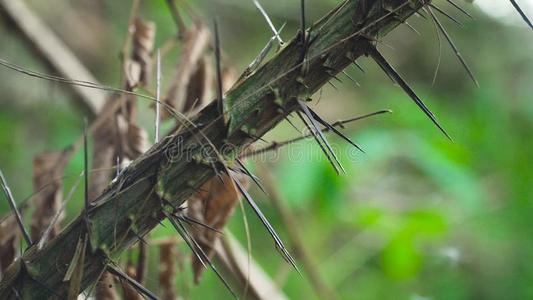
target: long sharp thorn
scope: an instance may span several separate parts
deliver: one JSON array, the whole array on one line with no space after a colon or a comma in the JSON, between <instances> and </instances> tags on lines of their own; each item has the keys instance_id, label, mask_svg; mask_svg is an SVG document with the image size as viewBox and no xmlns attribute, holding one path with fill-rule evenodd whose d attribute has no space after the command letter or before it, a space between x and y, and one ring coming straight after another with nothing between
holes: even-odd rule
<instances>
[{"instance_id":1,"label":"long sharp thorn","mask_svg":"<svg viewBox=\"0 0 533 300\"><path fill-rule=\"evenodd\" d=\"M240 168L234 168L230 167L228 168L234 172L234 173L238 173L244 175L255 178L257 180L258 180L257 176L256 176L252 174L248 174L246 171L239 167Z\"/></svg>"},{"instance_id":2,"label":"long sharp thorn","mask_svg":"<svg viewBox=\"0 0 533 300\"><path fill-rule=\"evenodd\" d=\"M427 10L428 11L432 18L435 22L440 31L442 32L448 42L450 46L453 50L456 56L457 57L464 68L477 87L479 87L479 84L475 76L468 65L456 46L448 33L440 21L433 12L430 6Z\"/></svg>"},{"instance_id":3,"label":"long sharp thorn","mask_svg":"<svg viewBox=\"0 0 533 300\"><path fill-rule=\"evenodd\" d=\"M310 108L308 108L312 115L315 120L316 120L331 131L332 131L356 148L360 151L364 153L365 153L363 149L362 149L341 132L319 116L319 115Z\"/></svg>"},{"instance_id":4,"label":"long sharp thorn","mask_svg":"<svg viewBox=\"0 0 533 300\"><path fill-rule=\"evenodd\" d=\"M402 88L415 103L431 120L440 130L448 139L452 140L451 138L441 125L438 122L435 116L404 80L401 76L387 61L383 55L373 46L369 46L369 53L372 57L384 71L387 74Z\"/></svg>"},{"instance_id":5,"label":"long sharp thorn","mask_svg":"<svg viewBox=\"0 0 533 300\"><path fill-rule=\"evenodd\" d=\"M218 270L204 251L194 238L190 234L189 237L192 241L195 246L200 252L203 255L210 267L223 284L225 287L232 295L235 299L239 299L229 284L226 280ZM184 226L178 221L187 234L189 234L188 233Z\"/></svg>"},{"instance_id":6,"label":"long sharp thorn","mask_svg":"<svg viewBox=\"0 0 533 300\"><path fill-rule=\"evenodd\" d=\"M248 157L257 155L278 149L286 145L294 143L313 136L311 133L310 135L300 136L296 138L279 142L274 142L267 146L263 148L248 152L247 152L241 157ZM350 119L336 121L336 122L331 125L335 127L345 128L344 125L349 123L367 118L378 115L388 113L392 113L392 111L387 109L388 110L382 110L360 116L350 118ZM323 132L327 132L331 130L324 127Z\"/></svg>"},{"instance_id":7,"label":"long sharp thorn","mask_svg":"<svg viewBox=\"0 0 533 300\"><path fill-rule=\"evenodd\" d=\"M301 42L302 46L301 61L302 62L300 71L304 74L304 76L307 71L308 67L307 58L307 54L309 42L309 37L307 36L306 25L306 17L305 4L305 0L301 0L300 2L301 6L300 9L301 15L300 19L301 25L300 31L301 29Z\"/></svg>"},{"instance_id":8,"label":"long sharp thorn","mask_svg":"<svg viewBox=\"0 0 533 300\"><path fill-rule=\"evenodd\" d=\"M317 132L313 129L312 125L306 120L300 112L297 112L298 115L317 143L329 162L336 172L338 174L342 173L337 165L335 160L328 151L326 146L325 148L322 141L320 137Z\"/></svg>"},{"instance_id":9,"label":"long sharp thorn","mask_svg":"<svg viewBox=\"0 0 533 300\"><path fill-rule=\"evenodd\" d=\"M385 110L381 110L370 113L363 115L351 118L333 123L332 126L340 126L341 128L345 128L344 127L343 125L349 123L360 120L368 118L374 116L387 113L392 113L392 110L388 109L383 109Z\"/></svg>"},{"instance_id":10,"label":"long sharp thorn","mask_svg":"<svg viewBox=\"0 0 533 300\"><path fill-rule=\"evenodd\" d=\"M341 79L334 75L332 75L332 78L336 80L337 81L342 84L343 83Z\"/></svg>"},{"instance_id":11,"label":"long sharp thorn","mask_svg":"<svg viewBox=\"0 0 533 300\"><path fill-rule=\"evenodd\" d=\"M278 40L279 44L283 44L283 42L279 34L270 18L264 9L261 5L258 0L253 0L254 4L263 16L268 24L270 28L273 32L275 36L276 39Z\"/></svg>"},{"instance_id":12,"label":"long sharp thorn","mask_svg":"<svg viewBox=\"0 0 533 300\"><path fill-rule=\"evenodd\" d=\"M305 45L307 44L306 35L306 19L305 4L305 0L301 0L300 2L301 6L300 5L300 10L301 16L300 14L301 36L302 34L301 38L302 44Z\"/></svg>"},{"instance_id":13,"label":"long sharp thorn","mask_svg":"<svg viewBox=\"0 0 533 300\"><path fill-rule=\"evenodd\" d=\"M426 20L428 19L426 15L423 13L426 11L422 10L420 10L415 13L415 14L421 17Z\"/></svg>"},{"instance_id":14,"label":"long sharp thorn","mask_svg":"<svg viewBox=\"0 0 533 300\"><path fill-rule=\"evenodd\" d=\"M356 61L354 61L353 64L363 73L365 73L365 71L360 64Z\"/></svg>"},{"instance_id":15,"label":"long sharp thorn","mask_svg":"<svg viewBox=\"0 0 533 300\"><path fill-rule=\"evenodd\" d=\"M90 226L89 221L89 208L90 204L89 195L89 176L88 172L89 168L88 163L88 124L87 118L84 118L83 139L83 152L84 174L84 219L87 231L89 231Z\"/></svg>"},{"instance_id":16,"label":"long sharp thorn","mask_svg":"<svg viewBox=\"0 0 533 300\"><path fill-rule=\"evenodd\" d=\"M120 166L121 168L120 158L118 155L116 158L116 165L115 176L115 180L119 177L121 170Z\"/></svg>"},{"instance_id":17,"label":"long sharp thorn","mask_svg":"<svg viewBox=\"0 0 533 300\"><path fill-rule=\"evenodd\" d=\"M434 4L431 4L430 2L429 6L434 9L441 14L453 22L462 27L464 27L464 24L463 24L458 20L454 17L449 14Z\"/></svg>"},{"instance_id":18,"label":"long sharp thorn","mask_svg":"<svg viewBox=\"0 0 533 300\"><path fill-rule=\"evenodd\" d=\"M533 29L533 25L531 21L524 12L515 0L510 0L510 1L513 6L517 11L526 23L531 29Z\"/></svg>"},{"instance_id":19,"label":"long sharp thorn","mask_svg":"<svg viewBox=\"0 0 533 300\"><path fill-rule=\"evenodd\" d=\"M158 48L157 52L156 73L156 107L155 128L155 143L158 143L160 138L160 110L161 102L160 104L161 84L161 60L160 51Z\"/></svg>"},{"instance_id":20,"label":"long sharp thorn","mask_svg":"<svg viewBox=\"0 0 533 300\"><path fill-rule=\"evenodd\" d=\"M189 217L185 215L177 215L176 217L188 223L192 223L191 224L200 226L205 228L222 235L224 233L219 230L211 226L201 222L193 218Z\"/></svg>"},{"instance_id":21,"label":"long sharp thorn","mask_svg":"<svg viewBox=\"0 0 533 300\"><path fill-rule=\"evenodd\" d=\"M360 84L354 79L344 70L341 72L351 81L358 87L360 87Z\"/></svg>"},{"instance_id":22,"label":"long sharp thorn","mask_svg":"<svg viewBox=\"0 0 533 300\"><path fill-rule=\"evenodd\" d=\"M298 101L301 110L307 117L309 121L309 125L313 127L312 128L320 138L330 153L332 158L333 158L343 173L347 173L346 172L336 155L329 143L323 134L321 129L319 127L312 115L309 108L308 107L304 102L300 101Z\"/></svg>"},{"instance_id":23,"label":"long sharp thorn","mask_svg":"<svg viewBox=\"0 0 533 300\"><path fill-rule=\"evenodd\" d=\"M219 112L221 115L224 113L223 106L223 86L221 72L221 61L220 44L220 40L217 20L215 18L214 22L215 44L215 53L216 67L217 89L217 100Z\"/></svg>"},{"instance_id":24,"label":"long sharp thorn","mask_svg":"<svg viewBox=\"0 0 533 300\"><path fill-rule=\"evenodd\" d=\"M163 211L163 212L167 218L171 223L180 236L181 236L187 245L191 250L196 257L201 263L204 267L205 268L207 268L207 265L204 259L196 249L189 239L188 237L188 233L184 232L183 231L176 220L175 221L174 216L173 216L164 210Z\"/></svg>"},{"instance_id":25,"label":"long sharp thorn","mask_svg":"<svg viewBox=\"0 0 533 300\"><path fill-rule=\"evenodd\" d=\"M246 190L237 179L233 177L232 173L227 173L231 178L235 184L240 193L241 193L265 227L271 236L274 240L277 248L281 251L284 258L300 273L299 269L296 265L295 261L288 251L284 245L282 241L276 232L262 212L252 198Z\"/></svg>"},{"instance_id":26,"label":"long sharp thorn","mask_svg":"<svg viewBox=\"0 0 533 300\"><path fill-rule=\"evenodd\" d=\"M310 137L311 135L317 143L329 162L336 172L338 174L340 174L340 171L335 161L331 156L327 149L322 143L321 139L318 134L314 131L312 127L309 123L303 116L300 112L297 112L297 114L306 127L310 133ZM303 137L309 137L309 135L307 135Z\"/></svg>"},{"instance_id":27,"label":"long sharp thorn","mask_svg":"<svg viewBox=\"0 0 533 300\"><path fill-rule=\"evenodd\" d=\"M474 19L474 17L465 10L459 5L453 1L451 0L447 0L447 2L461 12L465 15L472 19Z\"/></svg>"},{"instance_id":28,"label":"long sharp thorn","mask_svg":"<svg viewBox=\"0 0 533 300\"><path fill-rule=\"evenodd\" d=\"M298 132L301 134L302 134L301 130L290 120L289 116L285 116L285 120Z\"/></svg>"},{"instance_id":29,"label":"long sharp thorn","mask_svg":"<svg viewBox=\"0 0 533 300\"><path fill-rule=\"evenodd\" d=\"M422 36L420 32L409 23L406 21L404 21L403 24L404 24L416 34L416 35L421 36Z\"/></svg>"},{"instance_id":30,"label":"long sharp thorn","mask_svg":"<svg viewBox=\"0 0 533 300\"><path fill-rule=\"evenodd\" d=\"M148 245L148 241L137 232L135 230L131 230L131 231L137 238L140 242L141 243L147 245Z\"/></svg>"},{"instance_id":31,"label":"long sharp thorn","mask_svg":"<svg viewBox=\"0 0 533 300\"><path fill-rule=\"evenodd\" d=\"M170 220L185 240L187 239L188 241L187 243L191 250L202 256L203 260L201 260L205 267L207 267L203 261L205 261L213 271L216 275L222 282L235 299L237 299L236 295L228 283L221 274L216 268L208 256L194 238L187 230L184 226L179 219L170 218ZM179 226L180 230L177 229Z\"/></svg>"},{"instance_id":32,"label":"long sharp thorn","mask_svg":"<svg viewBox=\"0 0 533 300\"><path fill-rule=\"evenodd\" d=\"M181 228L182 230L187 236L194 246L204 258L204 259L216 275L222 282L224 285L233 296L235 298L237 298L235 293L234 292L231 288L229 284L222 275L217 269L209 257L202 248L193 236L188 232L186 228L181 222L178 218L176 221Z\"/></svg>"},{"instance_id":33,"label":"long sharp thorn","mask_svg":"<svg viewBox=\"0 0 533 300\"><path fill-rule=\"evenodd\" d=\"M330 81L328 81L328 85L329 83L334 89L338 91L338 88Z\"/></svg>"},{"instance_id":34,"label":"long sharp thorn","mask_svg":"<svg viewBox=\"0 0 533 300\"><path fill-rule=\"evenodd\" d=\"M5 178L4 175L0 169L0 179L3 190L8 201L8 202L13 214L14 214L19 227L27 244L29 248L29 246L33 245L31 238L28 232L24 226L24 224L20 213L16 205L14 198Z\"/></svg>"},{"instance_id":35,"label":"long sharp thorn","mask_svg":"<svg viewBox=\"0 0 533 300\"><path fill-rule=\"evenodd\" d=\"M267 191L265 189L256 176L255 176L247 169L245 165L241 160L237 158L236 161L245 173L245 174L249 176L259 188L265 195L268 195Z\"/></svg>"},{"instance_id":36,"label":"long sharp thorn","mask_svg":"<svg viewBox=\"0 0 533 300\"><path fill-rule=\"evenodd\" d=\"M125 281L131 286L138 292L153 300L159 300L160 298L155 294L146 288L141 284L121 270L117 267L110 264L108 264L107 268L109 272L113 274L116 276Z\"/></svg>"}]
</instances>

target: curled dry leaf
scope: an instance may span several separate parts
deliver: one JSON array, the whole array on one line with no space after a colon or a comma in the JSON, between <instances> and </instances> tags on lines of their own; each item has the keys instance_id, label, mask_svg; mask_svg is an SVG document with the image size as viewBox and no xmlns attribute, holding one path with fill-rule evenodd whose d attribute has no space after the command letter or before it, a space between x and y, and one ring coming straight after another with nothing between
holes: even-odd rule
<instances>
[{"instance_id":1,"label":"curled dry leaf","mask_svg":"<svg viewBox=\"0 0 533 300\"><path fill-rule=\"evenodd\" d=\"M35 241L39 240L43 232L49 225L59 209L61 208L62 196L62 182L61 178L72 153L72 148L67 149L59 152L47 152L35 156L33 162L33 182L34 190L39 192L34 196L34 203L36 208L31 223L31 238ZM50 238L55 237L59 232L62 215L54 225L50 233Z\"/></svg>"},{"instance_id":2,"label":"curled dry leaf","mask_svg":"<svg viewBox=\"0 0 533 300\"><path fill-rule=\"evenodd\" d=\"M172 77L172 81L163 102L182 113L186 113L192 108L186 106L196 102L200 103L199 106L203 105L202 101L208 101L210 96L206 94L211 88L200 90L201 93L196 95L192 94L188 95L189 92L198 91L198 88L188 87L192 84L197 85L201 88L204 84L199 84L196 80L203 78L205 79L212 78L212 76L203 76L201 72L210 73L210 64L205 62L206 51L209 45L211 36L209 29L203 24L199 22L185 30L182 41L182 46L174 76ZM162 118L168 118L169 114L164 111Z\"/></svg>"},{"instance_id":3,"label":"curled dry leaf","mask_svg":"<svg viewBox=\"0 0 533 300\"><path fill-rule=\"evenodd\" d=\"M148 150L150 146L148 139L148 135L146 131L135 124L128 122L122 115L118 115L116 120L118 129L118 135L120 139L120 147L122 151L125 158L132 160L136 158L140 155Z\"/></svg>"},{"instance_id":4,"label":"curled dry leaf","mask_svg":"<svg viewBox=\"0 0 533 300\"><path fill-rule=\"evenodd\" d=\"M124 63L124 69L125 67L124 74L125 72L126 82L125 89L130 91L134 89L136 87L140 85L141 75L142 72L140 64L130 59L126 59Z\"/></svg>"},{"instance_id":5,"label":"curled dry leaf","mask_svg":"<svg viewBox=\"0 0 533 300\"><path fill-rule=\"evenodd\" d=\"M176 243L174 240L170 240L169 242L161 244L159 247L160 254L159 269L159 282L161 293L161 299L168 300L172 300L176 299L176 293L174 287L174 285L177 267L176 260L179 254L176 247Z\"/></svg>"},{"instance_id":6,"label":"curled dry leaf","mask_svg":"<svg viewBox=\"0 0 533 300\"><path fill-rule=\"evenodd\" d=\"M145 87L149 84L149 80L152 72L152 56L155 40L156 28L155 23L137 18L133 28L132 52L130 58L125 59L124 64L124 74L126 79L125 86L125 90L132 90L136 87L140 86Z\"/></svg>"},{"instance_id":7,"label":"curled dry leaf","mask_svg":"<svg viewBox=\"0 0 533 300\"><path fill-rule=\"evenodd\" d=\"M12 263L15 258L19 241L19 234L18 236L19 229L14 215L9 215L1 220L0 227L0 280L3 276L3 273L8 266Z\"/></svg>"},{"instance_id":8,"label":"curled dry leaf","mask_svg":"<svg viewBox=\"0 0 533 300\"><path fill-rule=\"evenodd\" d=\"M139 65L140 69L139 80L141 86L147 86L152 73L152 53L154 48L156 29L155 23L150 21L144 21L139 18L137 18L135 22L135 31L133 37L133 41L132 60Z\"/></svg>"},{"instance_id":9,"label":"curled dry leaf","mask_svg":"<svg viewBox=\"0 0 533 300\"><path fill-rule=\"evenodd\" d=\"M212 229L203 226L193 225L191 229L191 233L202 249L209 257L213 257L215 245L218 241L220 233L214 231L213 229L221 231L232 214L239 199L240 195L236 190L230 178L224 174L221 179L217 177L210 180L201 187L199 192L189 199L187 203L187 213L188 217L196 221L212 228ZM192 257L192 267L194 274L194 280L197 284L201 278L204 267L202 263L194 254ZM241 174L235 176L244 186L248 186L248 178Z\"/></svg>"}]
</instances>

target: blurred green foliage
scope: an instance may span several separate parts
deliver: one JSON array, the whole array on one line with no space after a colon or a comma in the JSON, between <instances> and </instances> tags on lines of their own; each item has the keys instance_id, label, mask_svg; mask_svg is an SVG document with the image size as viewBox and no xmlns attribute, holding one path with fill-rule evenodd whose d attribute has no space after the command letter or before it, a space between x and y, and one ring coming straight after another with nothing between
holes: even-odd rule
<instances>
[{"instance_id":1,"label":"blurred green foliage","mask_svg":"<svg viewBox=\"0 0 533 300\"><path fill-rule=\"evenodd\" d=\"M442 43L442 59L435 86L431 83L440 52L432 22L417 18L410 21L423 35L417 36L403 26L383 41L396 49L381 48L433 110L454 138L454 142L447 141L398 88L392 85L371 61L362 58L365 74L353 69L346 70L362 84L358 89L347 79L336 90L326 86L320 94L317 110L332 121L384 108L392 109L394 114L361 121L346 130L367 153L356 153L341 141L331 138L349 174L337 176L311 139L281 150L274 161L269 162L283 196L293 213L301 235L324 280L343 299L533 299L533 201L533 35L523 27L504 25L467 4L468 10L475 14L476 20L462 19L466 24L462 29L444 21L479 79L482 88L474 87L446 44ZM82 114L67 100L71 97L63 87L0 69L0 165L19 201L32 193L32 156L42 151L59 149L72 143L81 133ZM37 1L30 1L104 83L118 83L118 51L126 29L129 5L126 1L73 1L52 8ZM207 18L216 11L223 26L222 43L230 58L242 70L267 41L270 32L250 2L221 0L213 4L203 0L192 3ZM277 280L291 299L317 299L308 281L289 269L277 252L262 226L246 207L251 233L252 254L270 275ZM0 57L45 72L44 66L16 37L7 25L0 26ZM199 287L190 286L191 276L188 270L178 276L179 292L194 299L230 298L214 275L208 272ZM157 43L161 43L176 31L162 1L144 3L143 14L158 23ZM282 36L289 40L298 25L296 6L282 0L264 5L273 15L275 24L289 23ZM281 221L266 196L253 187L252 193L289 246ZM64 190L69 190L82 168L79 154L68 167ZM310 1L309 17L315 19L335 5L335 1ZM282 124L265 138L278 141L298 134L292 127ZM231 230L246 244L242 213L238 208L230 224ZM148 287L157 290L157 250L152 250ZM86 14L105 31L93 32L72 17ZM147 103L141 102L141 121L150 126L152 115ZM80 194L68 207L69 220L79 212L82 199ZM169 225L156 228L152 238L175 234ZM169 78L175 61L176 49L165 60L164 68ZM72 30L88 31L85 43L72 40ZM3 215L8 209L2 194L0 204ZM305 158L294 159L295 152Z\"/></svg>"}]
</instances>

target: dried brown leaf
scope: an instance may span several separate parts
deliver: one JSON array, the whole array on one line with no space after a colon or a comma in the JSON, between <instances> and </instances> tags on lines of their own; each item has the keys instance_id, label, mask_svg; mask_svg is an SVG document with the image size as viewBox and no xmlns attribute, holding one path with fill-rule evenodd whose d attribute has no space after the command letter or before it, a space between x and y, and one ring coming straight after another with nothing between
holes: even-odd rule
<instances>
[{"instance_id":1,"label":"dried brown leaf","mask_svg":"<svg viewBox=\"0 0 533 300\"><path fill-rule=\"evenodd\" d=\"M137 17L131 25L132 35L132 49L131 54L128 58L123 52L123 70L125 78L124 89L131 91L135 88L140 86L145 88L149 83L152 71L152 57L155 40L156 28L155 23L148 21L144 21ZM128 48L129 43L125 42L125 47L122 51L126 52Z\"/></svg>"},{"instance_id":2,"label":"dried brown leaf","mask_svg":"<svg viewBox=\"0 0 533 300\"><path fill-rule=\"evenodd\" d=\"M136 281L142 284L144 284L145 283L146 275L148 268L148 261L149 247L148 243L139 242L139 255L136 268L136 278L135 276Z\"/></svg>"},{"instance_id":3,"label":"dried brown leaf","mask_svg":"<svg viewBox=\"0 0 533 300\"><path fill-rule=\"evenodd\" d=\"M115 165L116 157L116 148L115 144L117 131L114 120L116 118L111 118L97 127L93 133L92 140L93 138L92 164L91 168L95 171L91 173L89 185L89 201L94 201L98 195L102 192L109 183L112 177L113 173L112 167ZM108 108L112 106L114 101L118 101L118 98L113 97L108 99L103 110L105 112Z\"/></svg>"},{"instance_id":4,"label":"dried brown leaf","mask_svg":"<svg viewBox=\"0 0 533 300\"><path fill-rule=\"evenodd\" d=\"M133 46L131 58L132 62L138 65L138 84L142 86L147 86L151 77L152 69L152 54L154 47L156 31L155 23L137 18L135 21L135 30L133 36Z\"/></svg>"},{"instance_id":5,"label":"dried brown leaf","mask_svg":"<svg viewBox=\"0 0 533 300\"><path fill-rule=\"evenodd\" d=\"M119 130L119 135L121 143L120 146L123 152L125 158L132 160L136 159L140 155L148 150L150 146L148 139L148 135L146 131L138 126L132 123L126 123L127 121L121 116L117 116L117 122Z\"/></svg>"},{"instance_id":6,"label":"dried brown leaf","mask_svg":"<svg viewBox=\"0 0 533 300\"><path fill-rule=\"evenodd\" d=\"M35 241L39 240L43 233L49 225L59 209L61 208L62 198L62 182L61 178L72 153L72 149L71 148L57 152L47 152L35 156L33 162L33 185L35 191L39 191L34 198L34 204L36 208L31 223L31 238ZM54 225L50 233L50 238L54 237L59 233L61 220L64 216L60 216L58 220Z\"/></svg>"},{"instance_id":7,"label":"dried brown leaf","mask_svg":"<svg viewBox=\"0 0 533 300\"><path fill-rule=\"evenodd\" d=\"M159 283L161 291L161 299L168 300L172 300L176 299L176 294L174 286L175 279L177 267L176 260L178 256L178 253L175 241L170 241L167 243L161 244L159 247L160 252L159 273Z\"/></svg>"},{"instance_id":8,"label":"dried brown leaf","mask_svg":"<svg viewBox=\"0 0 533 300\"><path fill-rule=\"evenodd\" d=\"M129 91L132 91L135 87L139 86L141 81L142 69L141 65L137 62L131 59L126 59L124 62L124 73L126 78L126 82L125 89Z\"/></svg>"},{"instance_id":9,"label":"dried brown leaf","mask_svg":"<svg viewBox=\"0 0 533 300\"><path fill-rule=\"evenodd\" d=\"M239 199L240 195L235 189L231 179L226 175L222 175L222 180L217 177L210 180L201 187L200 191L190 198L187 203L187 214L189 218L208 226L221 232L226 223L231 216ZM213 230L204 226L193 225L191 229L191 234L202 248L205 253L210 257L214 254L214 248L219 238L219 234ZM194 274L194 281L198 284L205 266L193 254L192 259L192 267ZM244 186L248 186L248 179L243 175L236 175L238 179Z\"/></svg>"},{"instance_id":10,"label":"dried brown leaf","mask_svg":"<svg viewBox=\"0 0 533 300\"><path fill-rule=\"evenodd\" d=\"M196 69L193 74L187 87L187 92L184 104L182 108L183 109L182 113L191 115L202 109L206 105L213 99L213 95L212 91L214 84L214 71L208 55L204 55L196 67Z\"/></svg>"}]
</instances>

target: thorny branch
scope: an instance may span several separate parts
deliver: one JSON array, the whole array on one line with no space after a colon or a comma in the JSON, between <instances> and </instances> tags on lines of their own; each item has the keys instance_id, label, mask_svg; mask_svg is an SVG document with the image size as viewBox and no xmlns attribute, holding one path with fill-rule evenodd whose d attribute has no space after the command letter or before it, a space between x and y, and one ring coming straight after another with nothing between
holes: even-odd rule
<instances>
[{"instance_id":1,"label":"thorny branch","mask_svg":"<svg viewBox=\"0 0 533 300\"><path fill-rule=\"evenodd\" d=\"M311 123L321 122L320 118L305 105L312 94L361 56L369 54L375 45L375 40L385 35L407 18L428 4L431 0L384 0L380 1L346 0L309 29L302 28L298 35L279 50L275 57L241 80L225 95L222 113L216 101L198 113L189 126L174 134L163 139L131 164L89 207L62 232L41 249L34 246L28 249L21 258L8 268L0 285L0 298L64 298L69 292L69 284L62 281L65 273L74 269L81 275L79 287L83 290L94 283L106 268L114 269L109 264L125 250L157 225L160 221L173 212L208 180L218 174L248 146L280 122L289 114L303 110ZM77 245L88 236L87 247ZM387 62L381 61L381 66L389 70ZM217 154L205 153L206 146ZM73 259L76 253L84 259ZM306 23L302 14L302 24ZM85 226L88 219L90 226Z\"/></svg>"}]
</instances>

